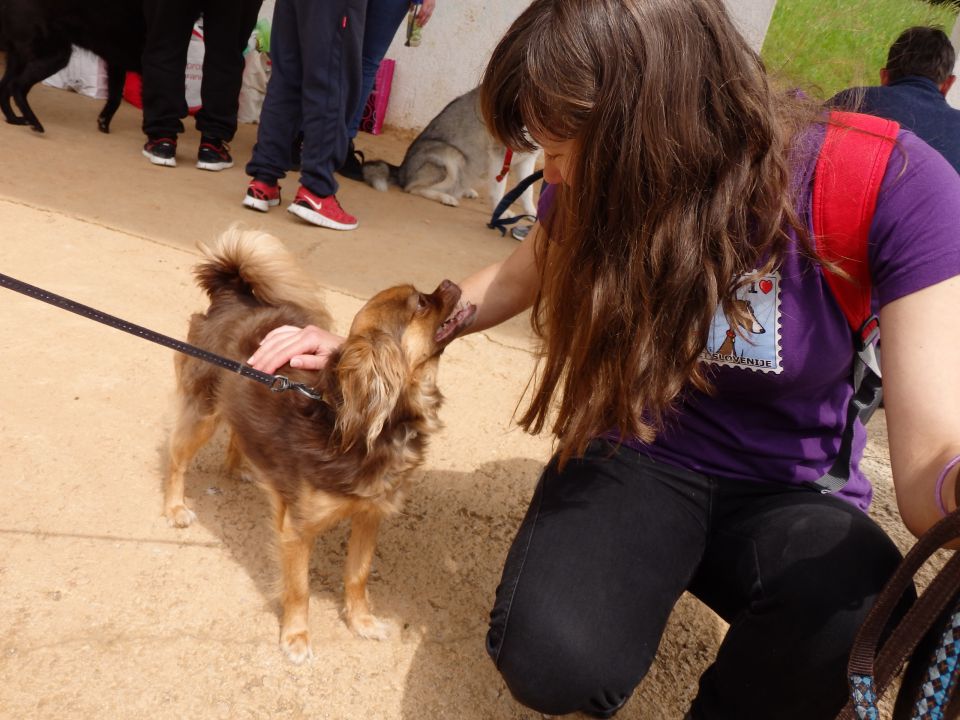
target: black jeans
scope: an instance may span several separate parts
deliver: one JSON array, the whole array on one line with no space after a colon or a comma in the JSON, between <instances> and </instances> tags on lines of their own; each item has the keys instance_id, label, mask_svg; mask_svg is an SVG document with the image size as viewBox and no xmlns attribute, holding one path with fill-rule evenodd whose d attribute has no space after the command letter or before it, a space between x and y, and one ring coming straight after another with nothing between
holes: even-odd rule
<instances>
[{"instance_id":1,"label":"black jeans","mask_svg":"<svg viewBox=\"0 0 960 720\"><path fill-rule=\"evenodd\" d=\"M868 516L842 500L813 491L781 485L712 478L656 462L631 450L596 441L582 458L570 461L560 473L554 461L544 470L527 515L509 552L491 616L486 647L517 701L554 716L579 710L600 717L611 717L626 701L652 664L664 626L679 595L688 589L731 624L713 665L704 673L690 713L698 720L833 720L847 697L845 666L855 632L902 556L892 542Z\"/></svg>"},{"instance_id":2,"label":"black jeans","mask_svg":"<svg viewBox=\"0 0 960 720\"><path fill-rule=\"evenodd\" d=\"M175 137L184 130L181 120L188 115L184 84L188 48L194 23L202 12L204 17L204 55L201 88L201 108L196 115L196 126L202 135L225 141L231 140L236 132L239 96L244 66L243 54L255 25L262 0L144 0L143 5L147 28L146 43L142 57L143 83L143 131L149 137Z\"/></svg>"}]
</instances>

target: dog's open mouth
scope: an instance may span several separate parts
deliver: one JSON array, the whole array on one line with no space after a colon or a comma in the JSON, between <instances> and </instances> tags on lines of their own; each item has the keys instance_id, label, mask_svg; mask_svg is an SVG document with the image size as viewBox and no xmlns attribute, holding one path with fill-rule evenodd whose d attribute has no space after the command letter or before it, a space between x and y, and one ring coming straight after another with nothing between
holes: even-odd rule
<instances>
[{"instance_id":1,"label":"dog's open mouth","mask_svg":"<svg viewBox=\"0 0 960 720\"><path fill-rule=\"evenodd\" d=\"M437 330L434 337L435 342L442 345L450 341L471 323L476 313L476 306L469 302L458 301L453 313L444 321Z\"/></svg>"}]
</instances>

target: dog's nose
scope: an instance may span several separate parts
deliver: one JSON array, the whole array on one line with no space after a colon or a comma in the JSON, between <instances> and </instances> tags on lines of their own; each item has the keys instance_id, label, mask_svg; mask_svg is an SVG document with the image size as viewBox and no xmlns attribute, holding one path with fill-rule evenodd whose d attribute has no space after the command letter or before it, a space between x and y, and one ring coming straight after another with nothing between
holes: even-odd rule
<instances>
[{"instance_id":1,"label":"dog's nose","mask_svg":"<svg viewBox=\"0 0 960 720\"><path fill-rule=\"evenodd\" d=\"M441 296L459 292L459 287L454 283L448 279L444 279L438 286L434 292L435 295Z\"/></svg>"}]
</instances>

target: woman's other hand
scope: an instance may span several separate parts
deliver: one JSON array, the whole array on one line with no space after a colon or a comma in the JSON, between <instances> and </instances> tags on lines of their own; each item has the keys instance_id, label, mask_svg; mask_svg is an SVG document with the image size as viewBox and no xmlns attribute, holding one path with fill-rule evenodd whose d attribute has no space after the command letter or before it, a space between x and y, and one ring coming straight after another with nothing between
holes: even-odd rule
<instances>
[{"instance_id":1,"label":"woman's other hand","mask_svg":"<svg viewBox=\"0 0 960 720\"><path fill-rule=\"evenodd\" d=\"M319 370L325 366L330 356L343 342L344 338L312 325L301 328L290 326L281 326L268 333L262 340L258 349L247 361L249 365L262 372L273 373L282 366L288 363L294 368L313 370Z\"/></svg>"}]
</instances>

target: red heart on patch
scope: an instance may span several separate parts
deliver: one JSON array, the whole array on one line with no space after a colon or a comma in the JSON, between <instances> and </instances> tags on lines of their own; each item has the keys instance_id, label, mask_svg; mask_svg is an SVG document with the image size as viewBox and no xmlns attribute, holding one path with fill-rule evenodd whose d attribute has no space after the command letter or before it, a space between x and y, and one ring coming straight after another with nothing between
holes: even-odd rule
<instances>
[{"instance_id":1,"label":"red heart on patch","mask_svg":"<svg viewBox=\"0 0 960 720\"><path fill-rule=\"evenodd\" d=\"M773 288L773 284L771 280L765 279L759 282L759 288L764 294L768 294Z\"/></svg>"}]
</instances>

